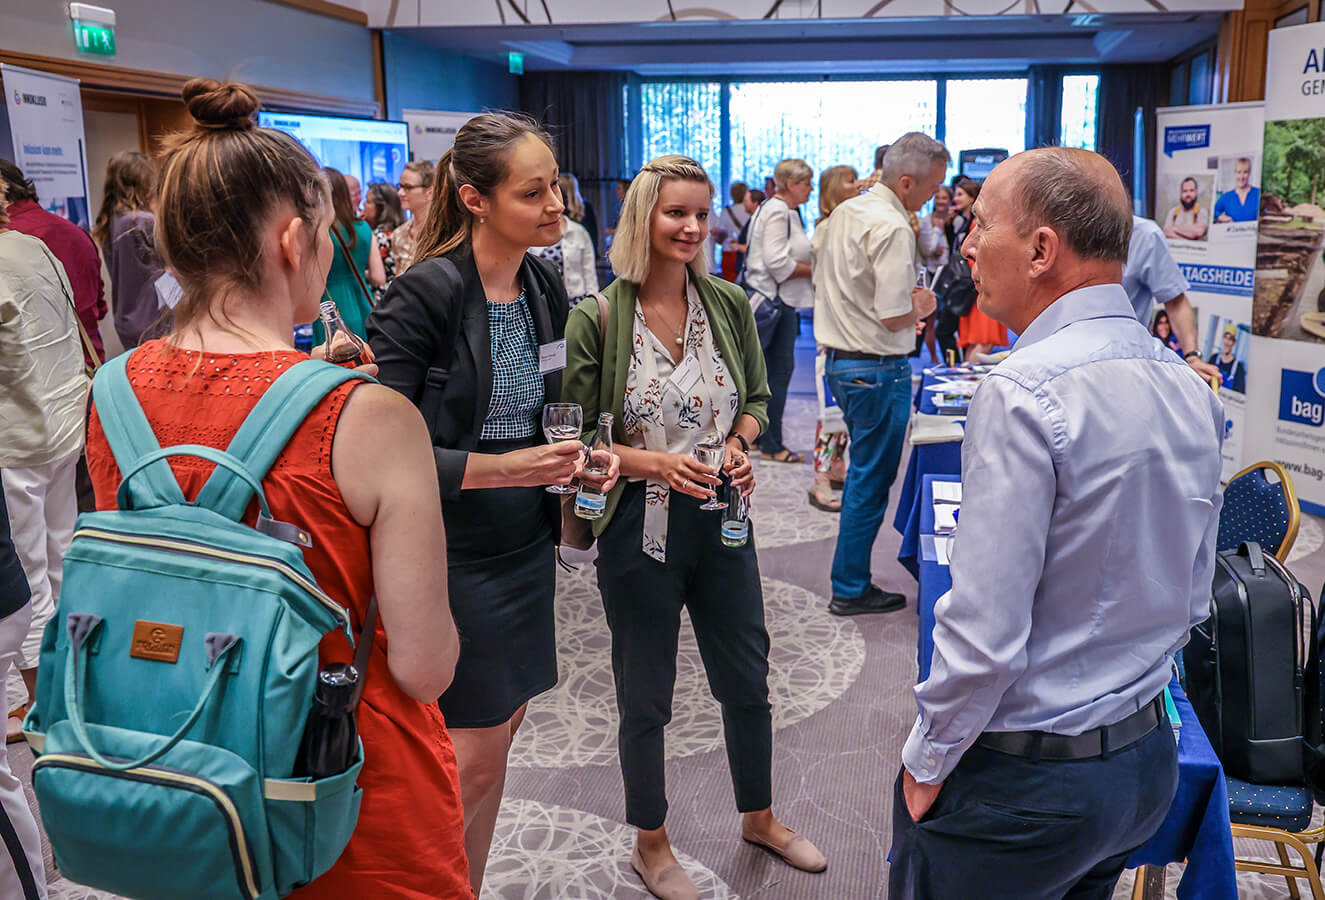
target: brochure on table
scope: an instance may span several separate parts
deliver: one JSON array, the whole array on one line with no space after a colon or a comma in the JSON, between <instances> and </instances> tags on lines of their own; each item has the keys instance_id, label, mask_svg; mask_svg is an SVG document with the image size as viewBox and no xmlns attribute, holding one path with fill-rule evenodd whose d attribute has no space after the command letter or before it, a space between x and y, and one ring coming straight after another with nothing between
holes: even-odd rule
<instances>
[{"instance_id":1,"label":"brochure on table","mask_svg":"<svg viewBox=\"0 0 1325 900\"><path fill-rule=\"evenodd\" d=\"M1325 180L1319 177L1325 165L1325 24L1315 23L1270 31L1265 106L1263 183L1254 296L1251 313L1251 362L1247 374L1248 423L1243 458L1248 462L1264 459L1277 460L1291 474L1303 509L1325 515L1325 261Z\"/></svg>"},{"instance_id":2,"label":"brochure on table","mask_svg":"<svg viewBox=\"0 0 1325 900\"><path fill-rule=\"evenodd\" d=\"M87 230L91 227L86 173L87 169L81 99L78 80L0 63L0 76L3 80L9 134L13 145L13 160L34 185L41 205Z\"/></svg>"},{"instance_id":3,"label":"brochure on table","mask_svg":"<svg viewBox=\"0 0 1325 900\"><path fill-rule=\"evenodd\" d=\"M1220 369L1222 384L1220 394L1226 412L1222 477L1229 478L1242 467L1244 461L1253 279L1256 262L1258 214L1261 202L1263 103L1256 103L1178 107L1157 110L1156 223L1164 230L1169 249L1190 285L1188 295L1197 316L1198 346L1203 359ZM1149 324L1154 334L1164 337L1159 318L1164 307L1157 305Z\"/></svg>"}]
</instances>

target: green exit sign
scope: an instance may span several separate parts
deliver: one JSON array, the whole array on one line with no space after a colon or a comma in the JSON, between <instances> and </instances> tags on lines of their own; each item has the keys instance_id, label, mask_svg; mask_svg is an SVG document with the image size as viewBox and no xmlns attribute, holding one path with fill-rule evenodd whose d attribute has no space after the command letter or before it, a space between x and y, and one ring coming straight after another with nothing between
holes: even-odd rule
<instances>
[{"instance_id":1,"label":"green exit sign","mask_svg":"<svg viewBox=\"0 0 1325 900\"><path fill-rule=\"evenodd\" d=\"M116 51L114 28L98 24L76 20L73 22L75 43L78 50L84 52L106 55L114 55Z\"/></svg>"},{"instance_id":2,"label":"green exit sign","mask_svg":"<svg viewBox=\"0 0 1325 900\"><path fill-rule=\"evenodd\" d=\"M516 51L509 51L508 56L508 68L510 74L522 75L524 71L524 53Z\"/></svg>"}]
</instances>

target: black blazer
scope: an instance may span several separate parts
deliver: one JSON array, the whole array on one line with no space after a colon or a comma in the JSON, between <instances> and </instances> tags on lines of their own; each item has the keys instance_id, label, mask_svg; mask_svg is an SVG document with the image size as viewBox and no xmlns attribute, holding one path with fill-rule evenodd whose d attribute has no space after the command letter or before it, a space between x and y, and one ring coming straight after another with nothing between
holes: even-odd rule
<instances>
[{"instance_id":1,"label":"black blazer","mask_svg":"<svg viewBox=\"0 0 1325 900\"><path fill-rule=\"evenodd\" d=\"M379 380L410 398L425 416L432 438L442 501L458 499L469 453L476 448L491 401L493 373L486 297L468 245L446 255L418 262L392 281L382 301L366 321L366 334L379 368ZM519 272L539 344L563 339L569 308L568 294L551 264L526 253ZM561 393L561 372L544 375L545 401L555 402ZM558 511L552 520L559 525L559 499L548 493Z\"/></svg>"}]
</instances>

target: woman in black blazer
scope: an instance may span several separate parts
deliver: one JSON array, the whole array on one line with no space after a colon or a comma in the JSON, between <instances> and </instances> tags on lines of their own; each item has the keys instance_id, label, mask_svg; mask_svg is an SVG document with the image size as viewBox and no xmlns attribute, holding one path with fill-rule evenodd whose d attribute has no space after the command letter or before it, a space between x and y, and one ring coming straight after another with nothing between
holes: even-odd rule
<instances>
[{"instance_id":1,"label":"woman in black blazer","mask_svg":"<svg viewBox=\"0 0 1325 900\"><path fill-rule=\"evenodd\" d=\"M560 498L543 490L549 484L567 485L580 474L583 445L576 439L545 445L539 426L544 403L559 400L565 356L564 333L569 303L560 279L550 265L526 253L528 246L553 244L561 238L563 208L550 138L531 120L505 114L478 115L458 131L454 148L439 161L434 198L421 232L415 264L395 279L366 326L381 381L413 399L431 429L446 527L450 602L462 642L454 682L440 700L457 755L471 883L478 894L504 785L507 753L529 700L557 682L553 608L556 545L560 535Z\"/></svg>"}]
</instances>

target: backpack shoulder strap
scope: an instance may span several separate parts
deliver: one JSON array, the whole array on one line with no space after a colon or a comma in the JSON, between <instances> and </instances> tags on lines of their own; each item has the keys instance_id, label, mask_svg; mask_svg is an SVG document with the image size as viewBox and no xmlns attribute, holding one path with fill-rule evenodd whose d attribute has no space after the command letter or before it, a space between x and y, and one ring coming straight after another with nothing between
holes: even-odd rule
<instances>
[{"instance_id":1,"label":"backpack shoulder strap","mask_svg":"<svg viewBox=\"0 0 1325 900\"><path fill-rule=\"evenodd\" d=\"M133 471L138 461L161 447L126 375L126 364L132 351L128 351L105 363L99 370L93 381L92 392L100 423L121 474ZM141 509L159 506L185 503L186 499L167 461L161 459L150 464L133 480L128 496L134 508Z\"/></svg>"},{"instance_id":2,"label":"backpack shoulder strap","mask_svg":"<svg viewBox=\"0 0 1325 900\"><path fill-rule=\"evenodd\" d=\"M319 360L304 360L291 367L269 387L241 425L225 452L239 461L256 480L261 481L292 436L308 415L330 391L350 380L375 381L370 376ZM228 470L217 466L200 493L196 503L237 521L241 519L253 494L251 486Z\"/></svg>"}]
</instances>

